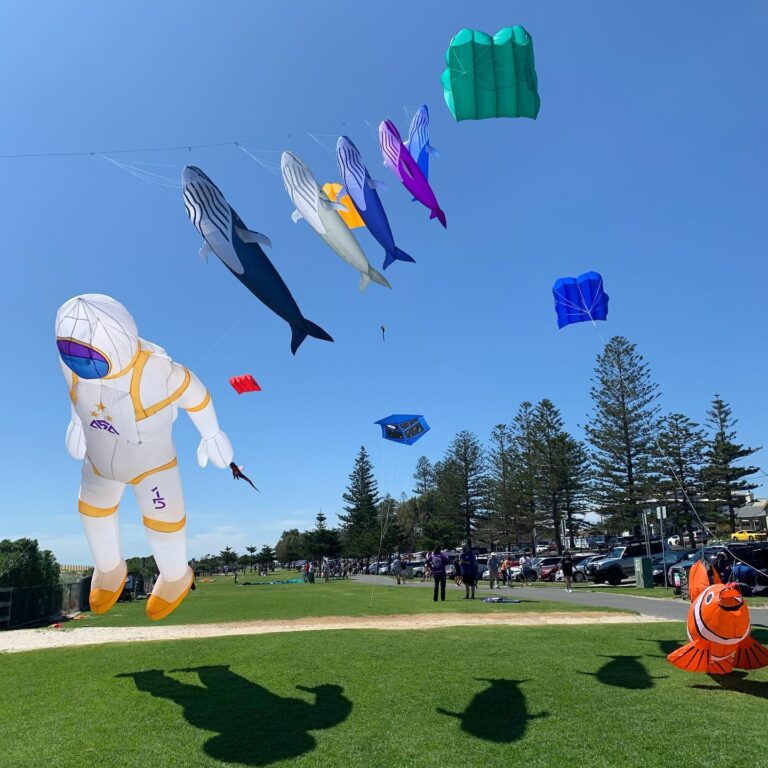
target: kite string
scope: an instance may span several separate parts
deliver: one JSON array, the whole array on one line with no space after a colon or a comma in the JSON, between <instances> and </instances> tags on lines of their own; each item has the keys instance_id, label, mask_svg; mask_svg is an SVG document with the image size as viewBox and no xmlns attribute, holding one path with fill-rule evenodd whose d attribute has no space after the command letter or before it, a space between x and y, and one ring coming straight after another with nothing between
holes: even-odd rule
<instances>
[{"instance_id":1,"label":"kite string","mask_svg":"<svg viewBox=\"0 0 768 768\"><path fill-rule=\"evenodd\" d=\"M658 452L666 464L674 481L680 489L685 501L701 527L712 539L719 540L715 533L700 516L687 491L682 479L678 475L671 459L663 449L658 439L656 429L646 414L641 412L642 417L647 427ZM768 578L768 572L743 561L723 542L723 549L730 554L734 561L746 565L757 572ZM617 365L616 368L623 387L632 394L633 398L637 399L637 395L627 383L622 373L621 367ZM591 322L602 344L605 351L607 344L590 311L588 311ZM701 550L703 554L705 542L702 536Z\"/></svg>"}]
</instances>

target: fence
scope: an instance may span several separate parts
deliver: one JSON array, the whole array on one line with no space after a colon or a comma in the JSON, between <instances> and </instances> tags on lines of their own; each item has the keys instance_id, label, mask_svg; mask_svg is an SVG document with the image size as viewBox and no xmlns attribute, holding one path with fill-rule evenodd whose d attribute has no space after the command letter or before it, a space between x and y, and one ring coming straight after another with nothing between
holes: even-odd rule
<instances>
[{"instance_id":1,"label":"fence","mask_svg":"<svg viewBox=\"0 0 768 768\"><path fill-rule=\"evenodd\" d=\"M64 612L88 610L88 601L91 577L76 582L49 586L16 587L0 588L0 629L12 629L42 623Z\"/></svg>"}]
</instances>

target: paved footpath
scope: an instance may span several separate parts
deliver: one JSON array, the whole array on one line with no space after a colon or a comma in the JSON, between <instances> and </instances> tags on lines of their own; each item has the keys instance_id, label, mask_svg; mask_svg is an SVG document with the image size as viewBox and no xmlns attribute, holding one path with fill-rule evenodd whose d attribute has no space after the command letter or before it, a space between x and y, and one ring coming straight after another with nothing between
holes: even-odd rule
<instances>
[{"instance_id":1,"label":"paved footpath","mask_svg":"<svg viewBox=\"0 0 768 768\"><path fill-rule=\"evenodd\" d=\"M486 582L476 591L477 599L490 595L499 595L565 603L571 603L592 608L610 608L633 611L650 617L679 621L684 621L687 617L689 605L681 600L628 595L621 593L609 593L607 588L603 591L588 591L577 587L573 593L566 593L563 586L541 587L528 588L524 587L505 588L490 591ZM376 576L376 585L385 588L432 588L434 583L418 580L410 580L403 586L398 587L393 580L385 576ZM768 608L750 608L751 623L768 627ZM357 575L352 578L360 583L372 584L375 577L367 575ZM464 593L464 587L458 587L449 579L448 588L451 592Z\"/></svg>"}]
</instances>

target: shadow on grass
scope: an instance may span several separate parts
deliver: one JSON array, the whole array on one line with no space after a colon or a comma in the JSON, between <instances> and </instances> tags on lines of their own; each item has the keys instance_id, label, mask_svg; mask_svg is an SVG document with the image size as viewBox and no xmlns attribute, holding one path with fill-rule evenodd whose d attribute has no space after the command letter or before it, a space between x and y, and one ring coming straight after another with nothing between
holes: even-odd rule
<instances>
[{"instance_id":1,"label":"shadow on grass","mask_svg":"<svg viewBox=\"0 0 768 768\"><path fill-rule=\"evenodd\" d=\"M497 679L481 679L491 685L476 695L463 713L453 713L438 707L438 713L459 719L463 731L477 738L498 743L511 743L520 739L524 736L529 720L548 716L547 712L532 715L528 713L526 699L519 687L524 681Z\"/></svg>"},{"instance_id":2,"label":"shadow on grass","mask_svg":"<svg viewBox=\"0 0 768 768\"><path fill-rule=\"evenodd\" d=\"M180 682L161 670L151 670L121 674L116 677L132 678L138 690L173 702L182 707L185 720L192 726L216 733L204 745L205 753L215 759L229 763L239 763L252 766L264 766L277 761L298 757L313 750L317 743L309 731L332 728L345 720L351 712L352 704L343 694L343 688L337 685L322 685L311 688L297 686L298 690L314 694L315 700L313 704L299 698L281 697L261 686L232 672L226 664L175 670L169 672L196 672L203 686Z\"/></svg>"},{"instance_id":3,"label":"shadow on grass","mask_svg":"<svg viewBox=\"0 0 768 768\"><path fill-rule=\"evenodd\" d=\"M654 643L658 645L659 649L665 658L671 653L679 648L684 644L680 641L676 640L652 639L646 639L641 640L644 642Z\"/></svg>"},{"instance_id":4,"label":"shadow on grass","mask_svg":"<svg viewBox=\"0 0 768 768\"><path fill-rule=\"evenodd\" d=\"M633 690L642 690L654 687L654 680L667 677L655 678L650 675L645 667L640 661L640 656L625 655L627 656L608 656L609 661L602 666L596 673L580 672L580 674L596 677L602 684Z\"/></svg>"},{"instance_id":5,"label":"shadow on grass","mask_svg":"<svg viewBox=\"0 0 768 768\"><path fill-rule=\"evenodd\" d=\"M768 699L768 682L747 679L747 673L743 671L735 671L727 675L708 675L715 685L705 685L697 684L690 687L697 689L715 691L719 690L733 691L764 699Z\"/></svg>"}]
</instances>

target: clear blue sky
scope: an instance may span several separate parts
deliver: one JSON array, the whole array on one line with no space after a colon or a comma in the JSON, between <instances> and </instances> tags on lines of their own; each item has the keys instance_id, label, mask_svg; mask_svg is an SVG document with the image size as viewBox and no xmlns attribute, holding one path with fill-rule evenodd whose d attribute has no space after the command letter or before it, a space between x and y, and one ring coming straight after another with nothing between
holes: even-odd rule
<instances>
[{"instance_id":1,"label":"clear blue sky","mask_svg":"<svg viewBox=\"0 0 768 768\"><path fill-rule=\"evenodd\" d=\"M383 197L398 244L419 261L390 267L391 292L373 284L360 296L356 275L302 223L294 226L281 180L233 147L119 155L175 182L186 162L198 164L214 179L249 226L272 238L271 256L307 316L334 335L334 345L308 339L293 359L287 327L254 299L214 258L206 266L198 257L199 237L187 219L178 189L151 186L97 156L0 160L3 261L0 300L8 339L0 387L4 409L0 447L0 537L35 536L64 562L90 561L75 508L80 467L63 449L70 407L57 362L53 323L57 306L77 292L113 294L134 313L141 335L162 345L209 384L223 426L262 494L194 461L197 435L181 413L175 440L185 484L192 555L274 541L284 527L308 527L320 508L333 519L358 447L369 447L383 491L410 490L410 473L420 452L437 459L457 430L468 428L485 438L494 424L511 419L520 401L550 397L577 434L589 411L589 382L600 340L587 324L557 331L550 290L555 278L592 269L602 272L612 305L603 334L623 334L638 344L662 390L661 406L701 419L715 391L732 403L746 444L766 444L766 215L768 6L756 0L725 5L711 0L623 2L363 2L71 2L5 3L0 11L0 154L183 145L238 139L270 165L289 147L324 180L336 179L335 157L301 131L313 130L327 147L344 131L358 144L374 176L390 183ZM517 22L533 35L542 104L539 119L455 123L445 107L439 80L449 39L461 27L495 30ZM391 117L406 131L404 112L424 102L431 107L433 144L441 151L430 176L449 223L446 232L384 170L367 124ZM395 411L425 413L433 430L411 450L382 442L372 421ZM120 510L127 556L148 552L131 492ZM228 386L229 375L252 372L265 391L238 398ZM384 253L366 232L358 236L373 263L380 267Z\"/></svg>"}]
</instances>

